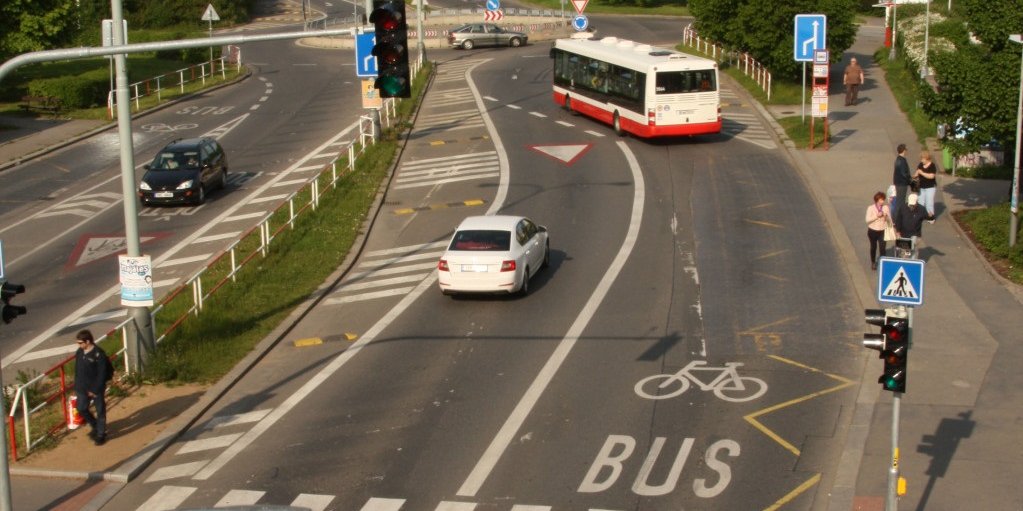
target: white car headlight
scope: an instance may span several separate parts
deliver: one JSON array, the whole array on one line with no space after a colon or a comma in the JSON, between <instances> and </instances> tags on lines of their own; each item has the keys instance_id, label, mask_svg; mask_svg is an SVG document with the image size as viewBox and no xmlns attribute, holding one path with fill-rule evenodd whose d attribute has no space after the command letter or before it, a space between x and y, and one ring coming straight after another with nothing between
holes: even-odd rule
<instances>
[{"instance_id":1,"label":"white car headlight","mask_svg":"<svg viewBox=\"0 0 1023 511\"><path fill-rule=\"evenodd\" d=\"M193 184L193 180L188 180L183 182L176 187L176 189L181 190L188 189L192 188Z\"/></svg>"},{"instance_id":2,"label":"white car headlight","mask_svg":"<svg viewBox=\"0 0 1023 511\"><path fill-rule=\"evenodd\" d=\"M148 183L144 181L141 181L139 186L140 190L142 190L151 191L152 189Z\"/></svg>"}]
</instances>

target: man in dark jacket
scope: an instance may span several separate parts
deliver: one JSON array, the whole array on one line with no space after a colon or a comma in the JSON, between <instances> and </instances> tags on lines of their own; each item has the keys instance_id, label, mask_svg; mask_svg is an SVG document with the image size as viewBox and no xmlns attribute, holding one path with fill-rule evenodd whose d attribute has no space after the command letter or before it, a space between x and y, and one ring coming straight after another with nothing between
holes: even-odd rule
<instances>
[{"instance_id":1,"label":"man in dark jacket","mask_svg":"<svg viewBox=\"0 0 1023 511\"><path fill-rule=\"evenodd\" d=\"M922 236L922 223L927 219L928 215L925 209L918 205L918 194L910 193L907 198L907 204L900 208L895 217L895 228L899 238L913 238Z\"/></svg>"},{"instance_id":2,"label":"man in dark jacket","mask_svg":"<svg viewBox=\"0 0 1023 511\"><path fill-rule=\"evenodd\" d=\"M896 200L891 212L893 218L896 218L899 210L906 204L906 193L912 179L908 163L905 157L906 149L906 144L899 144L897 147L897 156L894 164L893 183L896 189Z\"/></svg>"},{"instance_id":3,"label":"man in dark jacket","mask_svg":"<svg viewBox=\"0 0 1023 511\"><path fill-rule=\"evenodd\" d=\"M80 415L85 418L92 429L90 436L94 441L96 445L103 445L106 440L106 415L105 396L106 384L110 378L109 361L105 352L94 343L94 338L89 330L81 330L76 337L78 348L75 354L75 371L74 388L77 399L77 409ZM95 417L90 411L90 403L94 405L96 412Z\"/></svg>"}]
</instances>

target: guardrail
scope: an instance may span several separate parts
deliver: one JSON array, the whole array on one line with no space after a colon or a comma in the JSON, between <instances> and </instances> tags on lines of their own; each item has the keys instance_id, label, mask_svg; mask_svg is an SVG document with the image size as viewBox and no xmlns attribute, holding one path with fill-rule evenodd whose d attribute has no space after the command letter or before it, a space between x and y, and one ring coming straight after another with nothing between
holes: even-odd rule
<instances>
[{"instance_id":1,"label":"guardrail","mask_svg":"<svg viewBox=\"0 0 1023 511\"><path fill-rule=\"evenodd\" d=\"M339 152L337 156L301 187L286 198L272 211L225 249L206 263L197 273L160 300L150 313L155 326L159 313L172 314L165 322L170 324L156 339L157 345L190 317L201 314L204 302L224 286L229 285L246 265L258 256L265 257L270 244L283 230L293 226L296 219L302 212L315 210L322 196L337 187L338 182L355 170L357 159L377 138L371 118L363 115L359 120L359 137ZM65 427L68 422L69 387L67 382L70 363L74 361L73 355L16 387L9 409L8 424L10 453L14 460L19 459L18 436L27 453L44 440ZM119 343L120 347L114 354L115 367L127 367L126 340L131 319L127 319L97 339L97 343ZM380 114L382 128L393 125L397 118L397 100L386 100ZM423 61L421 56L411 64L411 76L413 80L422 68ZM15 427L19 418L22 422L20 431ZM61 411L54 410L53 406L61 406ZM39 417L34 425L32 417Z\"/></svg>"},{"instance_id":2,"label":"guardrail","mask_svg":"<svg viewBox=\"0 0 1023 511\"><path fill-rule=\"evenodd\" d=\"M769 101L771 94L771 73L763 64L751 57L748 53L725 48L724 46L701 37L690 24L683 28L683 44L690 46L718 61L735 62L734 67L753 80L764 90Z\"/></svg>"},{"instance_id":3,"label":"guardrail","mask_svg":"<svg viewBox=\"0 0 1023 511\"><path fill-rule=\"evenodd\" d=\"M137 112L142 109L142 99L155 95L157 105L163 101L164 90L176 90L175 96L185 95L188 85L198 82L200 87L205 85L207 79L212 79L218 72L223 80L227 79L226 72L229 66L235 66L235 72L241 72L241 52L239 46L229 44L226 48L226 53L219 58L190 66L168 73L130 84L128 88L131 95L132 111ZM116 106L116 96L114 90L109 90L107 100L108 120L113 120Z\"/></svg>"}]
</instances>

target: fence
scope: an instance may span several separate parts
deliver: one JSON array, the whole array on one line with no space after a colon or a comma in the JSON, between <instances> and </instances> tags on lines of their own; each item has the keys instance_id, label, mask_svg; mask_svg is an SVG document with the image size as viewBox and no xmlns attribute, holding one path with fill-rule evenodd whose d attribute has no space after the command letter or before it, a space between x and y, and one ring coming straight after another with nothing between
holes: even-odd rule
<instances>
[{"instance_id":1,"label":"fence","mask_svg":"<svg viewBox=\"0 0 1023 511\"><path fill-rule=\"evenodd\" d=\"M339 152L337 156L301 187L284 199L282 203L218 255L212 259L192 277L163 298L151 312L152 323L157 324L157 314L173 314L165 321L170 325L155 339L158 344L190 317L201 313L205 301L224 286L230 284L247 264L258 256L265 257L270 244L283 230L293 226L296 219L301 213L316 209L323 195L336 187L338 182L355 169L357 159L377 138L372 121L368 115L359 118L359 137ZM69 366L75 359L71 356L18 386L12 398L7 419L10 451L14 461L19 457L16 424L21 418L21 434L26 453L67 425L69 389L67 383ZM127 319L96 340L97 343L113 340L120 343L121 348L114 354L115 364L127 367L126 340L132 319ZM398 119L397 101L387 100L381 110L381 127L393 126ZM422 67L423 61L421 56L410 65L413 82ZM39 417L38 424L33 424L33 416ZM51 407L60 405L61 409L59 413ZM51 378L57 383L48 383Z\"/></svg>"},{"instance_id":2,"label":"fence","mask_svg":"<svg viewBox=\"0 0 1023 511\"><path fill-rule=\"evenodd\" d=\"M735 50L730 50L719 44L699 36L690 24L683 29L683 44L690 46L720 62L725 61L730 63L734 62L734 67L756 82L766 94L769 102L771 94L771 73L758 61L752 58L748 53Z\"/></svg>"},{"instance_id":3,"label":"fence","mask_svg":"<svg viewBox=\"0 0 1023 511\"><path fill-rule=\"evenodd\" d=\"M225 55L215 59L141 81L129 84L130 101L134 112L142 110L142 99L148 97L155 96L157 105L163 101L164 92L168 90L176 90L174 97L185 94L187 85L198 82L198 86L205 86L206 79L213 79L214 75L219 72L221 79L226 80L226 73L229 65L235 66L235 72L241 72L241 56L240 47L233 45L229 45ZM109 90L107 101L108 119L113 121L116 104L115 90Z\"/></svg>"}]
</instances>

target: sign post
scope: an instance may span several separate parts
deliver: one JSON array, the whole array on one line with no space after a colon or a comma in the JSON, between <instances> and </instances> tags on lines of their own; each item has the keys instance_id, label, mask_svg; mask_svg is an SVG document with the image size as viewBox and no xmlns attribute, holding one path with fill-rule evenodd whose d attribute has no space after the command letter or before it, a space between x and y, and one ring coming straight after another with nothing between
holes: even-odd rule
<instances>
[{"instance_id":1,"label":"sign post","mask_svg":"<svg viewBox=\"0 0 1023 511\"><path fill-rule=\"evenodd\" d=\"M823 118L824 138L824 149L828 151L828 102L829 80L829 50L823 49L814 51L812 82L811 113L809 150L814 148L815 130L815 118Z\"/></svg>"},{"instance_id":2,"label":"sign post","mask_svg":"<svg viewBox=\"0 0 1023 511\"><path fill-rule=\"evenodd\" d=\"M208 27L209 37L212 38L212 22L220 20L219 16L212 5L209 3L201 18L204 21L208 21ZM214 47L210 46L210 61L212 66L213 58L213 48ZM212 67L210 72L212 73Z\"/></svg>"}]
</instances>

